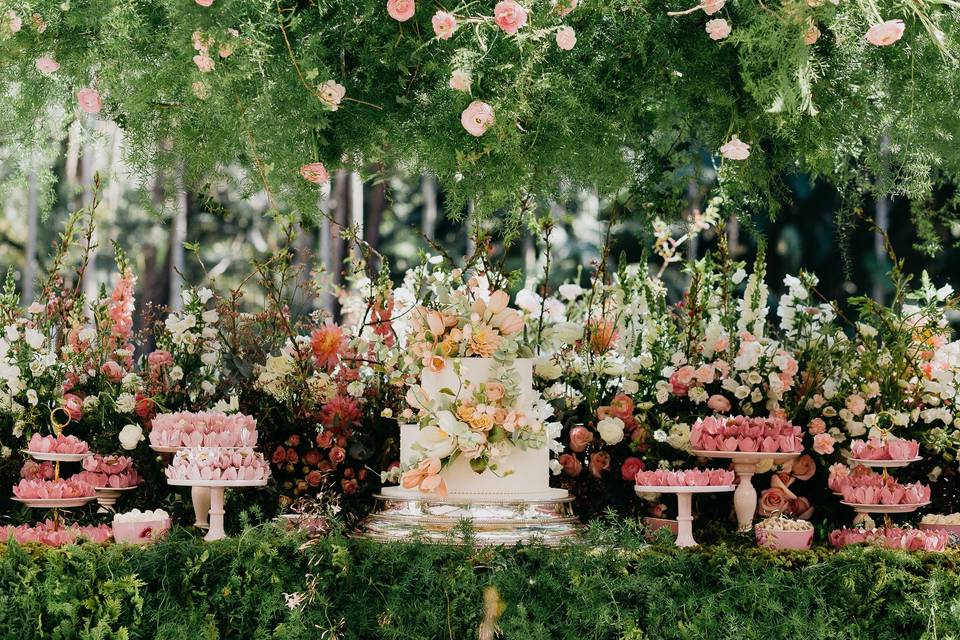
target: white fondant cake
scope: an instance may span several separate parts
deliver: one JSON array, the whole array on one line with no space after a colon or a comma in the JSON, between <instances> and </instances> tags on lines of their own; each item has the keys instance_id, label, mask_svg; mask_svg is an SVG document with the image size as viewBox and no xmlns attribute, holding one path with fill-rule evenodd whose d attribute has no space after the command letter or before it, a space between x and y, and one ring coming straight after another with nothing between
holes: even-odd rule
<instances>
[{"instance_id":1,"label":"white fondant cake","mask_svg":"<svg viewBox=\"0 0 960 640\"><path fill-rule=\"evenodd\" d=\"M549 487L549 445L536 449L512 447L496 473L487 469L479 474L472 470L468 459L462 455L440 473L446 486L449 501L484 501L497 502L513 500L553 500L566 497L567 491ZM459 360L459 374L453 360L439 373L426 370L421 374L421 386L426 396L432 398L439 395L441 389L448 389L455 394L463 393L466 384L478 384L489 380L497 363L491 358L465 358ZM515 409L532 413L535 395L531 359L518 359L511 364L519 376L519 393ZM421 430L418 424L401 425L401 459L404 463L417 456L413 445L420 441ZM388 487L383 492L386 496L432 499L416 488Z\"/></svg>"}]
</instances>

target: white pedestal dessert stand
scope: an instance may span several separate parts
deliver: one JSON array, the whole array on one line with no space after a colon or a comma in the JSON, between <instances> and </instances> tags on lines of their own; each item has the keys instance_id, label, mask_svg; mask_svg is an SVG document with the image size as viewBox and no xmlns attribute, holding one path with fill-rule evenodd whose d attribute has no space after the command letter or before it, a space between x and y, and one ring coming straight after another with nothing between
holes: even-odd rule
<instances>
[{"instance_id":1,"label":"white pedestal dessert stand","mask_svg":"<svg viewBox=\"0 0 960 640\"><path fill-rule=\"evenodd\" d=\"M582 526L572 509L573 498L564 489L551 489L530 495L467 497L449 496L445 498L398 487L386 487L377 495L374 509L361 525L356 537L385 542L415 539L427 542L458 545L471 544L479 546L512 545L534 541L550 546L555 546L579 536ZM463 522L469 521L470 535L464 537Z\"/></svg>"},{"instance_id":2,"label":"white pedestal dessert stand","mask_svg":"<svg viewBox=\"0 0 960 640\"><path fill-rule=\"evenodd\" d=\"M198 528L205 529L209 529L208 512L209 514L211 500L210 489L206 487L194 486L191 491L191 499L195 514L195 521L194 526ZM150 445L150 448L156 452L163 454L173 454L185 447L154 445Z\"/></svg>"},{"instance_id":3,"label":"white pedestal dessert stand","mask_svg":"<svg viewBox=\"0 0 960 640\"><path fill-rule=\"evenodd\" d=\"M261 487L267 485L268 479L236 481L194 480L176 480L168 478L167 483L172 486L188 486L207 489L210 500L209 505L209 529L203 540L209 541L221 540L226 537L223 526L225 510L224 505L224 495L225 489L232 488Z\"/></svg>"},{"instance_id":4,"label":"white pedestal dessert stand","mask_svg":"<svg viewBox=\"0 0 960 640\"><path fill-rule=\"evenodd\" d=\"M802 452L790 453L783 453L693 450L693 455L704 458L719 459L730 459L734 465L735 472L739 480L734 496L734 504L738 522L739 531L745 533L751 532L753 528L753 521L757 508L757 492L752 483L752 479L758 464L763 461L768 460L778 463L790 461L800 456Z\"/></svg>"},{"instance_id":5,"label":"white pedestal dessert stand","mask_svg":"<svg viewBox=\"0 0 960 640\"><path fill-rule=\"evenodd\" d=\"M699 494L730 492L736 489L735 485L699 486L647 486L635 485L634 488L637 495L655 493L669 493L676 494L678 509L677 521L679 526L675 544L679 547L690 547L698 545L693 536L692 495Z\"/></svg>"}]
</instances>

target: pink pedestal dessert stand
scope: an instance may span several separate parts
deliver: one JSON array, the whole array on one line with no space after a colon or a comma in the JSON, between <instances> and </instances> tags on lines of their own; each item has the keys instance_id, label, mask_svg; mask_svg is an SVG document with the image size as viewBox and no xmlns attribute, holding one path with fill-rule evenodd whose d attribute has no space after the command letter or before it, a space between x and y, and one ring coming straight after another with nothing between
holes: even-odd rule
<instances>
[{"instance_id":1,"label":"pink pedestal dessert stand","mask_svg":"<svg viewBox=\"0 0 960 640\"><path fill-rule=\"evenodd\" d=\"M269 479L237 481L227 481L181 480L167 479L168 484L172 486L189 486L195 488L206 489L209 496L209 530L204 538L207 542L222 539L226 537L223 526L224 511L224 493L227 488L261 487L266 485ZM195 510L198 504L194 502Z\"/></svg>"},{"instance_id":2,"label":"pink pedestal dessert stand","mask_svg":"<svg viewBox=\"0 0 960 640\"><path fill-rule=\"evenodd\" d=\"M740 532L749 533L753 532L753 521L757 508L757 492L752 483L753 476L759 463L766 460L770 460L776 463L782 463L795 459L800 456L802 452L790 453L740 452L694 450L693 454L699 457L715 459L728 459L732 461L739 482L734 495L734 504L738 522L738 528Z\"/></svg>"},{"instance_id":3,"label":"pink pedestal dessert stand","mask_svg":"<svg viewBox=\"0 0 960 640\"><path fill-rule=\"evenodd\" d=\"M692 495L699 494L730 492L736 489L735 485L703 486L647 486L635 485L634 488L637 495L653 493L669 493L676 494L678 507L676 547L691 547L698 545L693 536Z\"/></svg>"}]
</instances>

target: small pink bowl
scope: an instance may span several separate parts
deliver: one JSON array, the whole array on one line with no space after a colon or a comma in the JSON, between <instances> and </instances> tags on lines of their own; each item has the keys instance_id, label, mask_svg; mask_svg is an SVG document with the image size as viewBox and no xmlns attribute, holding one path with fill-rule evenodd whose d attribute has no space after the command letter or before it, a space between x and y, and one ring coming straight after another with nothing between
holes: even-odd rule
<instances>
[{"instance_id":1,"label":"small pink bowl","mask_svg":"<svg viewBox=\"0 0 960 640\"><path fill-rule=\"evenodd\" d=\"M678 523L676 520L663 518L645 517L644 520L646 525L654 532L662 528L666 528L670 530L672 534L676 536L678 533Z\"/></svg>"},{"instance_id":2,"label":"small pink bowl","mask_svg":"<svg viewBox=\"0 0 960 640\"><path fill-rule=\"evenodd\" d=\"M771 549L778 549L805 550L811 548L814 532L814 530L798 531L787 531L762 529L758 525L755 530L758 545L764 547Z\"/></svg>"},{"instance_id":3,"label":"small pink bowl","mask_svg":"<svg viewBox=\"0 0 960 640\"><path fill-rule=\"evenodd\" d=\"M954 536L960 536L960 524L943 524L923 523L921 522L918 528L922 530L942 530Z\"/></svg>"},{"instance_id":4,"label":"small pink bowl","mask_svg":"<svg viewBox=\"0 0 960 640\"><path fill-rule=\"evenodd\" d=\"M115 541L119 543L138 544L145 544L153 542L166 535L171 526L170 518L165 520L138 522L122 522L113 524L113 536Z\"/></svg>"}]
</instances>

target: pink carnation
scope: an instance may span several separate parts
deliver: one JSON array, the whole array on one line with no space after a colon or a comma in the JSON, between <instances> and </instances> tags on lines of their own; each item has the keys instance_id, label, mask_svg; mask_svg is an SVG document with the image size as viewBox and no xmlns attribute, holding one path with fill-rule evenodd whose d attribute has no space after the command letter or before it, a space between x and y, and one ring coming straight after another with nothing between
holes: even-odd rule
<instances>
[{"instance_id":1,"label":"pink carnation","mask_svg":"<svg viewBox=\"0 0 960 640\"><path fill-rule=\"evenodd\" d=\"M712 19L706 23L705 29L711 39L717 41L722 40L728 37L732 30L728 22L725 19L719 18L717 19Z\"/></svg>"},{"instance_id":2,"label":"pink carnation","mask_svg":"<svg viewBox=\"0 0 960 640\"><path fill-rule=\"evenodd\" d=\"M50 75L56 72L60 68L60 64L51 56L43 56L35 60L35 65L38 71L46 75Z\"/></svg>"},{"instance_id":3,"label":"pink carnation","mask_svg":"<svg viewBox=\"0 0 960 640\"><path fill-rule=\"evenodd\" d=\"M100 94L95 89L89 88L85 88L78 91L76 95L80 108L84 113L95 114L99 113L102 106Z\"/></svg>"},{"instance_id":4,"label":"pink carnation","mask_svg":"<svg viewBox=\"0 0 960 640\"><path fill-rule=\"evenodd\" d=\"M496 24L506 33L512 35L516 33L519 29L526 25L528 15L527 11L524 7L514 0L502 0L495 5L494 14L494 19Z\"/></svg>"},{"instance_id":5,"label":"pink carnation","mask_svg":"<svg viewBox=\"0 0 960 640\"><path fill-rule=\"evenodd\" d=\"M750 145L740 140L737 135L733 135L729 141L720 147L720 152L723 158L738 161L747 159L750 154Z\"/></svg>"},{"instance_id":6,"label":"pink carnation","mask_svg":"<svg viewBox=\"0 0 960 640\"><path fill-rule=\"evenodd\" d=\"M562 50L568 51L573 49L577 41L576 35L574 29L568 26L565 26L558 30L556 34L556 42L558 47Z\"/></svg>"},{"instance_id":7,"label":"pink carnation","mask_svg":"<svg viewBox=\"0 0 960 640\"><path fill-rule=\"evenodd\" d=\"M207 55L203 54L198 54L193 57L193 61L199 70L204 73L210 73L215 67L215 63L213 59Z\"/></svg>"},{"instance_id":8,"label":"pink carnation","mask_svg":"<svg viewBox=\"0 0 960 640\"><path fill-rule=\"evenodd\" d=\"M828 455L834 452L835 441L832 436L826 433L821 433L814 436L813 445L813 450L822 455Z\"/></svg>"}]
</instances>

